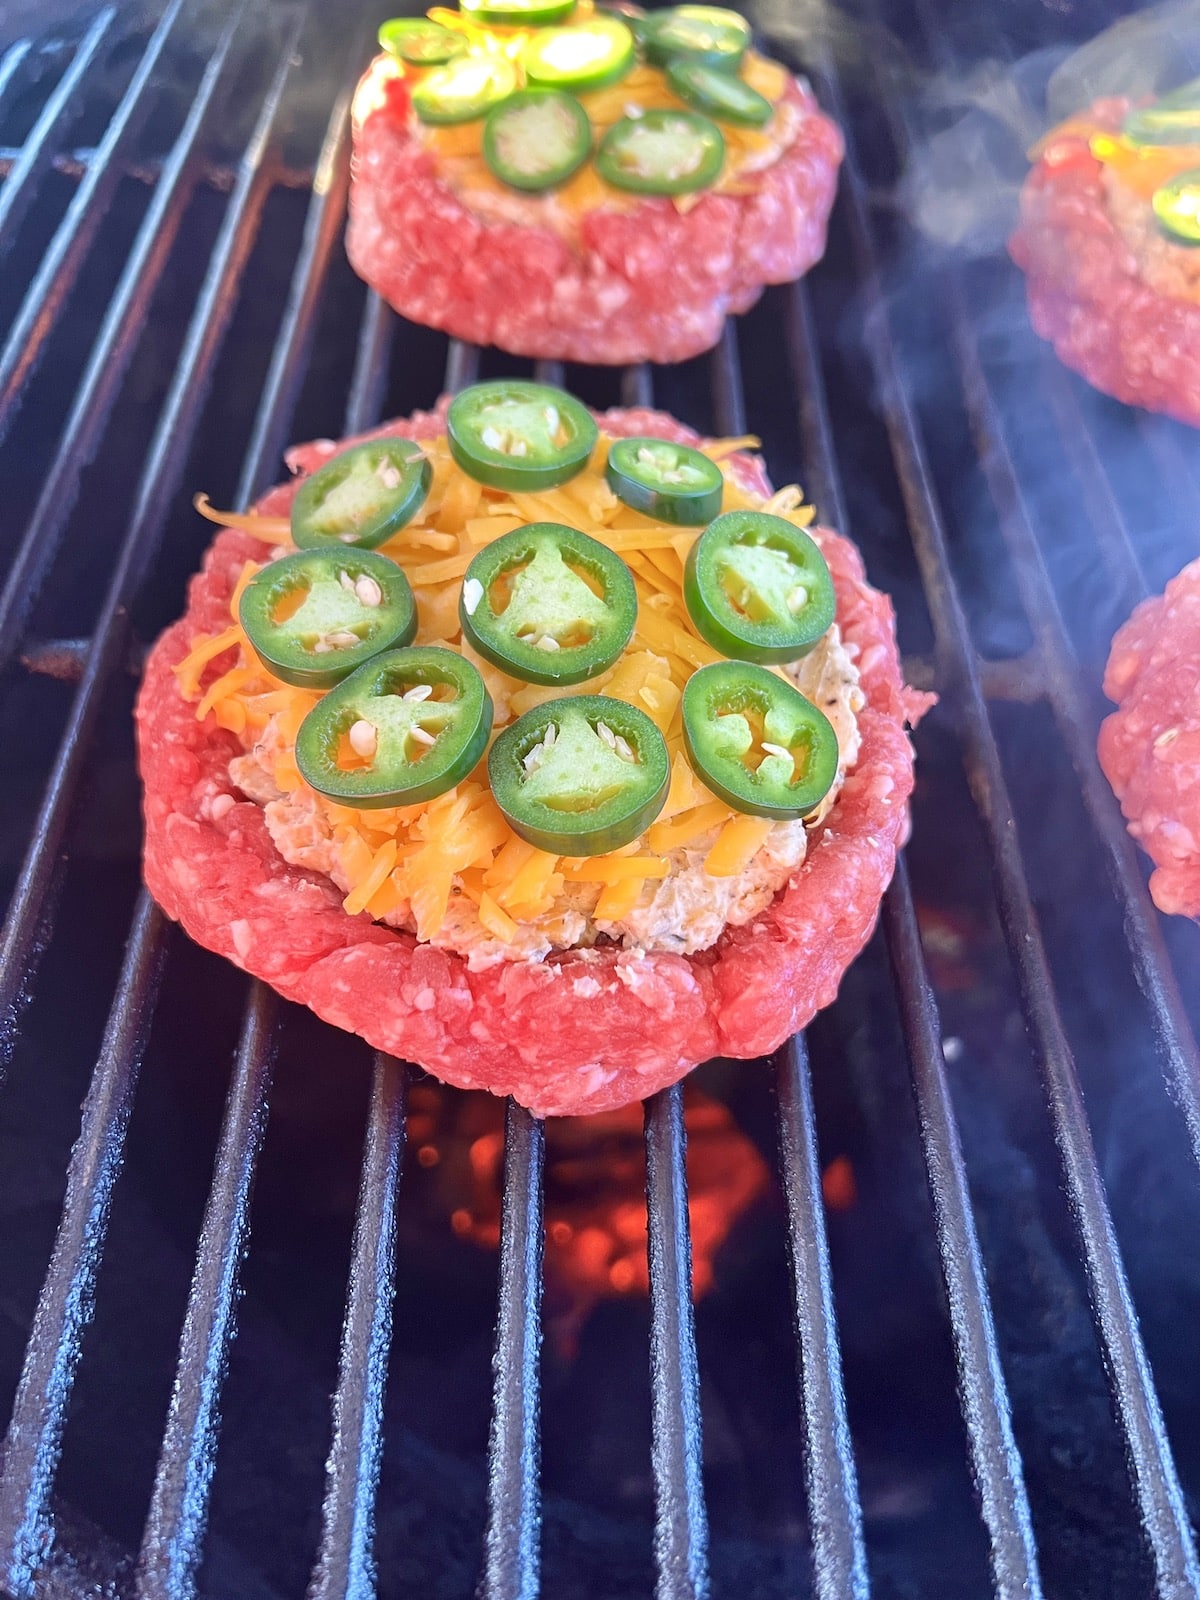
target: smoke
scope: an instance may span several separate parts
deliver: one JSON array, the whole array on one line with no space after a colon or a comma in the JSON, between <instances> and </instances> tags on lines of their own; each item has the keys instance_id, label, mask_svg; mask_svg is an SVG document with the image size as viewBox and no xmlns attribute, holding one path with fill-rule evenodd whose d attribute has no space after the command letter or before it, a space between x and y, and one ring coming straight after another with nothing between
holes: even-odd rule
<instances>
[{"instance_id":1,"label":"smoke","mask_svg":"<svg viewBox=\"0 0 1200 1600\"><path fill-rule=\"evenodd\" d=\"M1015 63L989 60L966 72L947 70L930 77L919 96L926 120L940 127L912 149L898 188L898 200L916 230L930 241L972 256L992 254L1001 249L1015 221L1020 187L1028 168L1028 149L1050 128L1100 97L1150 98L1200 73L1200 0L1171 0L1119 21L1080 48L1053 47L1035 51Z\"/></svg>"}]
</instances>

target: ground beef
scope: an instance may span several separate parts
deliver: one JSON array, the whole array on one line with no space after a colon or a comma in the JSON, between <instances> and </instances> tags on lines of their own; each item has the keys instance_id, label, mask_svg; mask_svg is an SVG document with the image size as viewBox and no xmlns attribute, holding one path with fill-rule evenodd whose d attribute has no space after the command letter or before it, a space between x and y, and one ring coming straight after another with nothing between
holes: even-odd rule
<instances>
[{"instance_id":1,"label":"ground beef","mask_svg":"<svg viewBox=\"0 0 1200 1600\"><path fill-rule=\"evenodd\" d=\"M163 635L151 653L137 709L139 760L145 787L145 877L154 898L198 940L331 1022L460 1086L512 1095L541 1116L612 1110L670 1084L710 1055L754 1056L774 1048L834 998L841 975L868 939L907 828L913 762L905 727L928 703L902 686L890 601L867 585L856 547L831 533L823 546L836 584L842 636L856 649L866 703L859 715L861 752L834 809L813 834L807 858L787 888L750 924L727 932L714 948L691 957L604 948L470 972L464 960L342 909L341 894L328 879L284 863L271 842L261 807L232 793L228 767L241 745L181 697L172 670L198 634L227 626L229 595L246 559L264 559L268 550L244 532L221 531L190 589L187 614ZM697 436L657 412L631 411L602 415L601 426L613 434L658 433L694 443ZM379 431L426 437L440 429L440 415L425 414ZM311 471L337 447L325 441L292 453L292 463ZM272 490L260 508L273 515L285 511L296 486ZM768 493L760 464L744 457L739 468L746 482Z\"/></svg>"},{"instance_id":2,"label":"ground beef","mask_svg":"<svg viewBox=\"0 0 1200 1600\"><path fill-rule=\"evenodd\" d=\"M1105 692L1120 707L1101 725L1099 759L1129 822L1129 830L1157 864L1149 885L1155 902L1163 912L1200 917L1200 561L1193 562L1168 584L1164 595L1142 602L1114 639L1104 681Z\"/></svg>"},{"instance_id":3,"label":"ground beef","mask_svg":"<svg viewBox=\"0 0 1200 1600\"><path fill-rule=\"evenodd\" d=\"M1052 343L1059 357L1098 388L1120 400L1200 425L1200 300L1167 291L1191 281L1194 254L1136 226L1135 211L1150 212L1149 203L1123 190L1114 197L1113 178L1090 151L1086 129L1069 126L1048 142L1022 189L1019 225L1009 244L1014 260L1026 272L1030 317L1037 332ZM1089 121L1097 127L1119 128L1128 103L1109 100L1094 105Z\"/></svg>"},{"instance_id":4,"label":"ground beef","mask_svg":"<svg viewBox=\"0 0 1200 1600\"><path fill-rule=\"evenodd\" d=\"M583 216L578 241L571 243L551 227L484 220L465 205L439 175L435 158L408 126L407 110L387 101L356 122L347 252L360 275L404 316L462 339L528 356L601 364L680 361L716 344L727 313L746 311L766 284L792 281L821 259L843 146L841 136L807 89L794 82L786 93L797 120L796 136L777 161L755 179L754 193L706 196L684 215L665 197L597 209Z\"/></svg>"}]
</instances>

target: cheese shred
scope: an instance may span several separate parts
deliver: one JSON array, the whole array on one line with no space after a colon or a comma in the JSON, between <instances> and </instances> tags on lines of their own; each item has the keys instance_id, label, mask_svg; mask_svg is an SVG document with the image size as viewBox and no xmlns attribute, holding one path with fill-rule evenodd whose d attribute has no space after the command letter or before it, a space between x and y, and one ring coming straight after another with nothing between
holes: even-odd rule
<instances>
[{"instance_id":1,"label":"cheese shred","mask_svg":"<svg viewBox=\"0 0 1200 1600\"><path fill-rule=\"evenodd\" d=\"M574 692L607 694L636 706L657 722L673 755L670 789L661 814L641 841L609 856L562 859L532 847L511 832L480 770L428 804L361 811L314 795L334 850L347 913L377 918L407 913L422 940L438 934L457 895L470 903L488 936L511 945L523 924L563 912L563 896L600 886L592 915L598 922L619 923L632 912L646 889L670 875L669 853L719 829L704 864L712 877L734 876L752 861L772 825L763 819L737 815L704 788L682 754L680 696L693 670L722 657L695 634L682 597L683 567L696 532L662 525L623 506L603 479L609 440L603 437L588 468L568 485L536 494L509 494L477 484L454 465L444 438L421 442L434 470L431 493L419 517L380 548L405 570L418 594L418 643L462 648L457 609L462 576L479 548L518 525L537 520L566 521L621 553L633 573L640 608L633 641L619 662ZM275 787L286 795L305 788L293 755L298 728L320 696L273 679L258 660L236 619L240 596L261 565L247 560L230 595L231 626L196 638L175 671L181 694L239 739L244 748L266 752ZM474 657L495 703L498 727L562 690L521 684ZM725 475L723 510L758 509L762 502L737 482L729 458L759 443L749 435L703 446ZM202 495L195 501L200 514L278 547L289 545L288 518L215 512ZM813 518L798 489L791 485L775 494L769 507L802 527Z\"/></svg>"}]
</instances>

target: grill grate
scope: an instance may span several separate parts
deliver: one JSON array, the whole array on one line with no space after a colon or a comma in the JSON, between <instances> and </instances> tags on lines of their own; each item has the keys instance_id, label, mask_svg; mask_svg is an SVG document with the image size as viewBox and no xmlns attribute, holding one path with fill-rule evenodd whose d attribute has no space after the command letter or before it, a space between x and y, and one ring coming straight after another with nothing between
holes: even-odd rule
<instances>
[{"instance_id":1,"label":"grill grate","mask_svg":"<svg viewBox=\"0 0 1200 1600\"><path fill-rule=\"evenodd\" d=\"M1045 698L1078 779L1128 933L1128 960L1144 995L1193 1152L1200 1159L1200 1056L1143 873L1094 758L1094 719L959 273L941 280L957 369L999 531L1011 554L1033 651L1013 665L977 651L887 290L879 218L853 147L844 173L840 206L870 327L866 345L934 635L937 685L948 700L990 857L1000 917L1063 1169L1132 1475L1132 1489L1164 1600L1200 1593L1200 1580L1184 1501L1111 1221L1077 1070L1019 841L988 695L1014 688L1029 699ZM304 10L282 12L255 121L228 175L229 197L134 495L135 505L89 637L38 642L26 636L192 199L213 170L205 148L237 74L263 45L247 9L216 29L174 141L161 161L138 169L153 186L0 598L0 659L74 680L71 704L15 882L0 943L0 1001L12 1045L53 923L60 861L107 698L131 659L131 608L161 557L162 542L274 185L295 181L287 118L301 91ZM45 1592L59 1554L51 1496L144 1049L169 951L168 927L143 892L71 1155L63 1211L24 1360L0 1472L0 1580L15 1597ZM883 924L907 1049L969 1451L990 1550L993 1593L1007 1600L1044 1591L942 1039L907 870L902 864L884 905ZM251 1198L265 1128L281 1006L261 984L250 983L141 1551L125 1590L165 1598L196 1592ZM101 136L77 160L72 151L78 103L125 35L114 9L101 13L69 49L26 138L9 151L0 201L0 242L13 238L47 171L73 172L76 190L34 270L0 351L0 438L14 425L156 98L196 17L190 0L173 0L144 44ZM397 1196L405 1139L407 1068L376 1056L372 1077L312 1600L374 1593L373 1532L397 1254ZM807 1044L795 1039L774 1063L780 1167L784 1178L814 1591L821 1600L865 1597L870 1590L857 1473L843 1381ZM656 1600L699 1600L710 1592L684 1135L678 1088L645 1106ZM530 1600L539 1590L543 1127L508 1105L483 1594L488 1600ZM310 180L307 217L239 478L236 501L248 504L276 476L336 260L348 180L348 90L335 99ZM807 483L830 520L859 539L837 461L817 319L807 284L779 292ZM1147 581L1102 452L1070 381L1044 359L1045 393L1079 479L1097 546L1124 601L1147 592ZM369 426L382 413L401 325L373 294L366 296L346 411L346 432ZM746 432L738 334L731 326L707 365L712 411L718 431ZM1145 453L1200 500L1178 437L1142 419ZM15 44L0 61L0 110L36 87L34 51ZM874 64L896 149L911 135L900 90L887 63ZM852 129L842 87L826 60L809 61L821 100ZM472 382L480 351L451 342L445 359L445 388ZM656 377L647 367L621 377L623 404L652 404ZM356 40L336 81L351 84L366 40ZM558 363L539 363L545 381L562 382Z\"/></svg>"}]
</instances>

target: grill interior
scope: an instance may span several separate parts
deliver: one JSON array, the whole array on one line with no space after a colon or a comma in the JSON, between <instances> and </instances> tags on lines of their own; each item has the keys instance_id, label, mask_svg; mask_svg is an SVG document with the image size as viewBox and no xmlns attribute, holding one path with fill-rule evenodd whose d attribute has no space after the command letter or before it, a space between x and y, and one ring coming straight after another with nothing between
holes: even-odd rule
<instances>
[{"instance_id":1,"label":"grill interior","mask_svg":"<svg viewBox=\"0 0 1200 1600\"><path fill-rule=\"evenodd\" d=\"M692 1308L683 1089L644 1107L650 1299L596 1310L576 1345L542 1338L544 1180L554 1130L507 1106L498 1262L430 1220L430 1177L406 1156L406 1115L454 1122L469 1101L301 1015L177 935L140 890L130 713L143 644L176 615L210 532L189 509L194 489L243 505L278 477L287 441L355 430L522 363L401 323L354 279L341 252L349 153L347 99L378 19L176 1L153 17L110 6L0 55L0 473L4 486L0 731L9 793L0 845L8 906L0 950L8 1077L0 1098L0 1386L12 1412L0 1466L0 1580L11 1595L274 1596L622 1597L1194 1596L1200 1588L1188 1503L1200 1483L1200 1402L1189 1331L1200 1305L1197 930L1161 921L1094 755L1102 664L1114 627L1200 547L1200 449L1190 431L1102 400L1058 367L1027 329L1017 274L1003 259L939 256L914 233L895 185L910 153L940 127L937 90L987 56L1010 65L1036 45L1080 43L1112 19L1098 6L855 10L761 5L757 19L773 48L807 72L850 144L826 260L805 284L770 291L710 357L672 369L538 371L597 404L654 402L703 430L760 434L775 483L798 479L895 598L911 679L942 696L919 732L913 843L882 908L881 928L830 1011L768 1064L712 1063L695 1077L772 1163L771 1194L717 1255L715 1291ZM826 1207L821 1175L836 1157L852 1164L857 1203Z\"/></svg>"}]
</instances>

